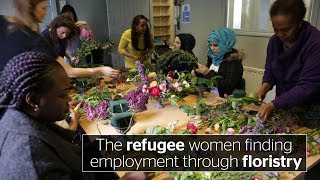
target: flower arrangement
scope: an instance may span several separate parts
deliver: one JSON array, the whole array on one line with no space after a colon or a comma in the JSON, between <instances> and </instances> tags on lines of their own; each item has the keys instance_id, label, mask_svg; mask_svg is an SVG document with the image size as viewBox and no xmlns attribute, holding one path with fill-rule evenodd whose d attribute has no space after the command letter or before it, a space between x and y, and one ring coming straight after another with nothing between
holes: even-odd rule
<instances>
[{"instance_id":1,"label":"flower arrangement","mask_svg":"<svg viewBox=\"0 0 320 180\"><path fill-rule=\"evenodd\" d=\"M97 42L93 40L93 35L92 31L88 25L86 24L81 24L79 27L80 31L80 35L79 35L81 42L81 47L76 49L76 53L77 57L83 57L87 56L91 54L93 50L101 49L105 50L106 49L111 49L114 43L110 41L109 40L104 43Z\"/></svg>"},{"instance_id":2,"label":"flower arrangement","mask_svg":"<svg viewBox=\"0 0 320 180\"><path fill-rule=\"evenodd\" d=\"M121 97L116 94L116 93L109 91L107 87L106 89L103 85L99 87L94 87L89 90L88 93L84 94L80 94L75 97L75 98L84 102L83 105L83 110L85 114L85 115L89 121L98 120L106 120L108 117L110 113L109 112L109 102L112 100L117 100L121 98Z\"/></svg>"},{"instance_id":3,"label":"flower arrangement","mask_svg":"<svg viewBox=\"0 0 320 180\"><path fill-rule=\"evenodd\" d=\"M143 111L147 109L146 104L148 103L149 95L148 93L143 92L143 85L146 84L147 80L147 78L145 75L145 70L143 64L142 64L138 61L136 61L136 64L138 68L138 75L140 79L137 89L134 90L127 93L127 94L125 97L126 101L127 101L130 108L134 110L132 111L139 112Z\"/></svg>"}]
</instances>

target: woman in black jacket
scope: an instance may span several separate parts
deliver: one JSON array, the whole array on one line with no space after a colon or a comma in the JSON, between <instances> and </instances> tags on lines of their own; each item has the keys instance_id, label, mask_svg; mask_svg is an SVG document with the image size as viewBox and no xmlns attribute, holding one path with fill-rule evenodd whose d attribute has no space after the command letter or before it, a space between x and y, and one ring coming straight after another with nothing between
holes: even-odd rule
<instances>
[{"instance_id":1,"label":"woman in black jacket","mask_svg":"<svg viewBox=\"0 0 320 180\"><path fill-rule=\"evenodd\" d=\"M244 89L242 80L243 70L242 61L244 57L244 53L234 48L234 46L236 41L235 37L235 33L231 29L227 28L217 28L209 35L208 42L208 57L207 66L202 65L198 63L198 67L195 71L195 75L202 77L209 78L216 76L222 76L218 79L218 83L217 87L220 95L223 98L225 94L230 95L236 89Z\"/></svg>"}]
</instances>

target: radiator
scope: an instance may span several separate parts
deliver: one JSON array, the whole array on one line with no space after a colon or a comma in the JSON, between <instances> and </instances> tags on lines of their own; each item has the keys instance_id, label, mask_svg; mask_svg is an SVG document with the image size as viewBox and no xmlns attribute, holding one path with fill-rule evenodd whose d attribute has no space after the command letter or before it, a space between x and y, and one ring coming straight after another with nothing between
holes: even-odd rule
<instances>
[{"instance_id":1,"label":"radiator","mask_svg":"<svg viewBox=\"0 0 320 180\"><path fill-rule=\"evenodd\" d=\"M255 93L256 92L260 89L264 72L264 70L263 69L259 69L251 67L244 66L243 78L245 79L245 90L247 94L251 93L251 92Z\"/></svg>"}]
</instances>

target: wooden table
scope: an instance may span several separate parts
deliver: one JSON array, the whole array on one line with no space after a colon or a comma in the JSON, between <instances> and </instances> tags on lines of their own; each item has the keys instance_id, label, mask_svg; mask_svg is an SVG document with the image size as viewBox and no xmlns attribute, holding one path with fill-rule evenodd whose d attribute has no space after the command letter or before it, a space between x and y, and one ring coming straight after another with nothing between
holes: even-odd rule
<instances>
[{"instance_id":1,"label":"wooden table","mask_svg":"<svg viewBox=\"0 0 320 180\"><path fill-rule=\"evenodd\" d=\"M130 135L135 134L143 134L148 126L157 126L155 125L165 126L174 121L179 120L175 130L179 131L181 129L186 129L187 124L190 119L187 114L181 111L178 107L172 106L169 102L165 102L165 107L162 109L155 109L155 100L149 100L149 102L147 105L147 110L139 113L135 113L135 118L136 124L126 133ZM88 121L83 117L80 121L81 125L87 134L93 134L112 135L116 135L120 134L109 124L105 126L102 121L92 122ZM309 170L313 166L320 161L320 154L308 157L307 160L307 166ZM293 175L286 172L282 172L280 177L283 179L301 179L302 173L297 172ZM206 93L205 96L207 104L213 104L218 102L218 100L222 100L222 98ZM183 104L194 106L196 103L197 97L194 95L189 95L184 99ZM198 130L198 134L204 134L205 128Z\"/></svg>"}]
</instances>

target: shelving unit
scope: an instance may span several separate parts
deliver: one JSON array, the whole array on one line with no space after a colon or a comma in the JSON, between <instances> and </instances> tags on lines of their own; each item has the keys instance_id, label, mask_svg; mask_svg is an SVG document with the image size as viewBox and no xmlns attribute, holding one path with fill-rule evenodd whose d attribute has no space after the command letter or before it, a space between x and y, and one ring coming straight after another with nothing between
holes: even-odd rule
<instances>
[{"instance_id":1,"label":"shelving unit","mask_svg":"<svg viewBox=\"0 0 320 180\"><path fill-rule=\"evenodd\" d=\"M174 39L174 25L173 21L174 19L174 5L173 0L152 0L151 7L152 5L152 23L153 27L154 43L155 46L164 44L164 40L165 41L169 44L169 43L173 43Z\"/></svg>"}]
</instances>

